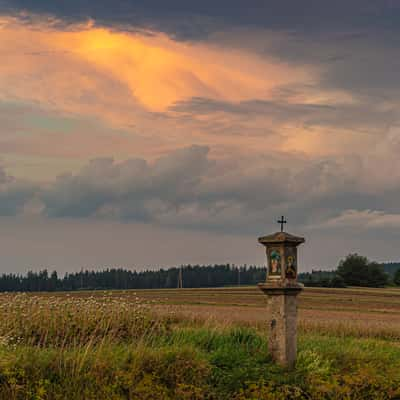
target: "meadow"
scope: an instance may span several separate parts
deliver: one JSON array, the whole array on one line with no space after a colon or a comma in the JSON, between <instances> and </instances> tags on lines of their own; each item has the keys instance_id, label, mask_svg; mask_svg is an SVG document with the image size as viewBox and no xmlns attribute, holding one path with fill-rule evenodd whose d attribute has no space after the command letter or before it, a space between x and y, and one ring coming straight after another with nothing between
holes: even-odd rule
<instances>
[{"instance_id":1,"label":"meadow","mask_svg":"<svg viewBox=\"0 0 400 400\"><path fill-rule=\"evenodd\" d=\"M307 288L299 297L299 338L298 361L294 370L287 371L272 364L267 348L265 297L254 287L235 288L80 292L60 293L0 294L0 399L78 399L237 399L400 399L400 289L331 289Z\"/></svg>"}]
</instances>

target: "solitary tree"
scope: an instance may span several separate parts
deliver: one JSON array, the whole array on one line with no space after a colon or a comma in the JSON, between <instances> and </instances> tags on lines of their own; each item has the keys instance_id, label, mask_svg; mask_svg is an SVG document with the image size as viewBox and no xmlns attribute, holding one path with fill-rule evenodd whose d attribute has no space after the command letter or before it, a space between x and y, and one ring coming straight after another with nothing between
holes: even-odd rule
<instances>
[{"instance_id":1,"label":"solitary tree","mask_svg":"<svg viewBox=\"0 0 400 400\"><path fill-rule=\"evenodd\" d=\"M340 261L337 271L338 275L342 277L346 285L354 286L381 287L387 285L387 275L384 271L382 266L374 262L370 262L366 257L356 254L349 254L345 259Z\"/></svg>"}]
</instances>

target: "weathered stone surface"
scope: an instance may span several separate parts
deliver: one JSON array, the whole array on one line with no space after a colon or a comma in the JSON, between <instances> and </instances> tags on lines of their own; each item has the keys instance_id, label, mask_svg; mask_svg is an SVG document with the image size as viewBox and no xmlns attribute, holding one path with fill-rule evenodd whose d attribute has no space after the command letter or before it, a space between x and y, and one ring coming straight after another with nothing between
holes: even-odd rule
<instances>
[{"instance_id":1,"label":"weathered stone surface","mask_svg":"<svg viewBox=\"0 0 400 400\"><path fill-rule=\"evenodd\" d=\"M267 246L270 245L280 243L278 244L287 243L294 244L298 245L305 242L305 239L302 237L295 236L286 232L277 232L275 233L270 235L259 237L258 241L262 244Z\"/></svg>"},{"instance_id":2,"label":"weathered stone surface","mask_svg":"<svg viewBox=\"0 0 400 400\"><path fill-rule=\"evenodd\" d=\"M297 246L305 242L304 238L295 236L285 232L278 232L271 235L261 237L257 240L266 247L266 251L268 262L267 277L266 282L258 284L260 289L267 295L269 336L269 350L274 360L282 366L290 368L294 366L297 354L297 296L303 288L303 285L297 282Z\"/></svg>"},{"instance_id":3,"label":"weathered stone surface","mask_svg":"<svg viewBox=\"0 0 400 400\"><path fill-rule=\"evenodd\" d=\"M269 333L269 350L272 357L278 364L284 367L292 368L295 364L297 352L297 296L302 289L302 285L287 287L269 285L260 283L259 288L268 296L267 305Z\"/></svg>"}]
</instances>

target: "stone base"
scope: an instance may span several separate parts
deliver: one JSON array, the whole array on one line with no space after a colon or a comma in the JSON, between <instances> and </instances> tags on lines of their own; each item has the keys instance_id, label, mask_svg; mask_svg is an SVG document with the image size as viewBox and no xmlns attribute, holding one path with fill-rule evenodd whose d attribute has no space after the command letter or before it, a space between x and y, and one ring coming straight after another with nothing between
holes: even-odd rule
<instances>
[{"instance_id":1,"label":"stone base","mask_svg":"<svg viewBox=\"0 0 400 400\"><path fill-rule=\"evenodd\" d=\"M300 291L304 288L303 284L296 281L288 280L290 279L282 280L276 280L270 279L272 280L267 280L266 282L260 283L258 285L259 289L263 291L266 294L281 290L285 291L285 293L288 293L296 291Z\"/></svg>"},{"instance_id":2,"label":"stone base","mask_svg":"<svg viewBox=\"0 0 400 400\"><path fill-rule=\"evenodd\" d=\"M269 336L269 350L272 357L277 363L284 367L292 368L295 364L297 353L297 296L304 286L296 282L284 285L270 282L257 285L268 297L268 314Z\"/></svg>"}]
</instances>

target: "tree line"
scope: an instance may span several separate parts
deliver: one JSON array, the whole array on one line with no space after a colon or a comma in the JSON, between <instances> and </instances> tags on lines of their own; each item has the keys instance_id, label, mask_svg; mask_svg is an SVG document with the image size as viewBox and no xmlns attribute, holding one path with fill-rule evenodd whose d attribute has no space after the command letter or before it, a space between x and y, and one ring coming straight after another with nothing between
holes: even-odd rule
<instances>
[{"instance_id":1,"label":"tree line","mask_svg":"<svg viewBox=\"0 0 400 400\"><path fill-rule=\"evenodd\" d=\"M236 266L228 264L221 265L188 265L166 269L139 271L135 271L118 268L106 269L99 271L88 270L72 273L66 273L63 277L59 277L56 271L49 273L47 269L37 272L29 271L26 275L12 274L4 274L0 276L0 291L18 292L51 291L96 290L123 289L160 289L174 288L178 287L179 271L182 270L183 287L191 288L228 286L235 285L253 285L265 280L266 269L255 266Z\"/></svg>"},{"instance_id":2,"label":"tree line","mask_svg":"<svg viewBox=\"0 0 400 400\"><path fill-rule=\"evenodd\" d=\"M266 268L255 266L238 266L227 264L218 264L214 265L188 265L156 270L134 271L121 268L109 268L99 271L87 270L71 273L67 273L61 278L56 271L50 273L47 269L37 272L29 271L26 275L14 274L0 274L0 292L72 291L77 290L144 289L165 289L178 287L180 270L182 275L183 287L190 288L200 288L245 285L253 285L266 280ZM379 264L357 254L349 254L346 258L340 261L337 269L328 271L324 270L316 270L299 274L298 280L308 286L331 287L362 286L371 287L383 287L389 284L400 285L400 263Z\"/></svg>"}]
</instances>

